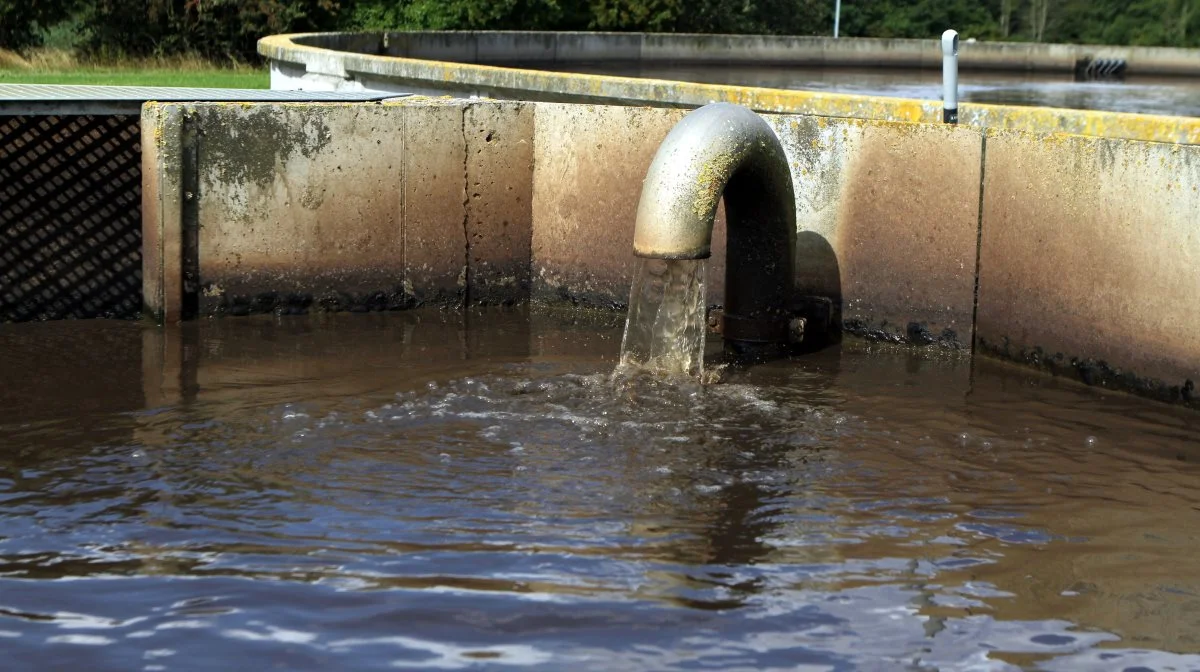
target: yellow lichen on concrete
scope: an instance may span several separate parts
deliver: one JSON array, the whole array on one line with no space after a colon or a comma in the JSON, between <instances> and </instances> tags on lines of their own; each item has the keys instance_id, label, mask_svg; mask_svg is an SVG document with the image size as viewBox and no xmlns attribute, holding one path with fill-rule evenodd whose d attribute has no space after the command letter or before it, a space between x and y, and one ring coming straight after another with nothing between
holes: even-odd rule
<instances>
[{"instance_id":1,"label":"yellow lichen on concrete","mask_svg":"<svg viewBox=\"0 0 1200 672\"><path fill-rule=\"evenodd\" d=\"M1051 108L987 105L964 105L960 113L963 122L980 126L1037 133L1059 133L1182 144L1200 144L1200 118L1105 112L1090 110L1063 110Z\"/></svg>"}]
</instances>

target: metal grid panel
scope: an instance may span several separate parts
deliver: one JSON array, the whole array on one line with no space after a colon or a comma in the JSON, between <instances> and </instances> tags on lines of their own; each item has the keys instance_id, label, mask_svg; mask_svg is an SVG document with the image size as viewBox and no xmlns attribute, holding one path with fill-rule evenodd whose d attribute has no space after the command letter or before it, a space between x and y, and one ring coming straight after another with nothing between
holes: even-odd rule
<instances>
[{"instance_id":1,"label":"metal grid panel","mask_svg":"<svg viewBox=\"0 0 1200 672\"><path fill-rule=\"evenodd\" d=\"M139 114L143 103L153 100L163 102L182 101L269 102L369 102L402 98L408 95L374 91L345 92L341 91L282 91L255 89L222 89L200 88L67 85L12 84L0 84L0 115L128 115Z\"/></svg>"},{"instance_id":2,"label":"metal grid panel","mask_svg":"<svg viewBox=\"0 0 1200 672\"><path fill-rule=\"evenodd\" d=\"M16 84L0 84L0 100L29 101L83 101L124 100L142 102L151 100L162 101L310 102L314 101L347 102L366 102L404 96L400 94L374 91L286 91L263 89L236 89L214 88L111 86Z\"/></svg>"},{"instance_id":3,"label":"metal grid panel","mask_svg":"<svg viewBox=\"0 0 1200 672\"><path fill-rule=\"evenodd\" d=\"M135 115L81 116L0 116L0 321L101 317L137 318L142 304L141 259L141 182L139 117Z\"/></svg>"}]
</instances>

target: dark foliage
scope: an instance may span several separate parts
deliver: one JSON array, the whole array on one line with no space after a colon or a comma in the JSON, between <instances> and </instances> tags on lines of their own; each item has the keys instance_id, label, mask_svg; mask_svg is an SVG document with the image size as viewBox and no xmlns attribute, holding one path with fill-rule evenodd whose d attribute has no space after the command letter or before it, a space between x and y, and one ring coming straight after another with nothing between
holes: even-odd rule
<instances>
[{"instance_id":1,"label":"dark foliage","mask_svg":"<svg viewBox=\"0 0 1200 672\"><path fill-rule=\"evenodd\" d=\"M0 48L16 49L41 45L41 28L52 25L67 19L77 10L76 3L71 0L0 0Z\"/></svg>"},{"instance_id":2,"label":"dark foliage","mask_svg":"<svg viewBox=\"0 0 1200 672\"><path fill-rule=\"evenodd\" d=\"M0 0L0 47L20 49L36 45L56 25L82 31L72 43L93 54L138 56L191 53L217 59L254 60L256 41L266 34L315 30L364 29L467 29L590 30L814 35L831 33L834 0ZM842 0L841 33L846 36L930 38L953 26L966 38L1179 46L1200 46L1200 0Z\"/></svg>"}]
</instances>

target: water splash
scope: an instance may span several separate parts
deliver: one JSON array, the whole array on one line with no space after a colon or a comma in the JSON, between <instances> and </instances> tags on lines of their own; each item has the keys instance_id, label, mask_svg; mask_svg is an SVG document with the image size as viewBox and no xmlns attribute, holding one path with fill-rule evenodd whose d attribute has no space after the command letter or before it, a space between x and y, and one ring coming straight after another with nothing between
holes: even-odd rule
<instances>
[{"instance_id":1,"label":"water splash","mask_svg":"<svg viewBox=\"0 0 1200 672\"><path fill-rule=\"evenodd\" d=\"M642 370L665 375L683 375L698 378L702 375L705 333L705 285L703 260L679 260L641 259L634 278L618 373Z\"/></svg>"}]
</instances>

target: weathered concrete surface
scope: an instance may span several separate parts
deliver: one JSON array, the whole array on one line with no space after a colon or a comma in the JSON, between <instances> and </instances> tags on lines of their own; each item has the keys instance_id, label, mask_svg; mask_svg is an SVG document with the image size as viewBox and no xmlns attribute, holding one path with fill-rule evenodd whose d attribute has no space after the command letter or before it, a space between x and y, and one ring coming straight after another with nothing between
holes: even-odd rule
<instances>
[{"instance_id":1,"label":"weathered concrete surface","mask_svg":"<svg viewBox=\"0 0 1200 672\"><path fill-rule=\"evenodd\" d=\"M637 260L633 255L633 230L642 181L662 140L685 112L676 110L549 104L539 104L536 111L534 150L532 266L534 299L565 300L607 306L626 304ZM722 302L725 241L722 215L719 227L714 230L712 255L707 270L709 303Z\"/></svg>"},{"instance_id":2,"label":"weathered concrete surface","mask_svg":"<svg viewBox=\"0 0 1200 672\"><path fill-rule=\"evenodd\" d=\"M408 99L390 104L173 104L149 107L144 124L155 141L147 153L147 239L150 243L146 280L147 312L176 322L190 304L198 314L400 309L421 303L512 303L528 299L532 196L533 108L526 104ZM194 138L191 163L186 162L181 137ZM195 186L184 185L186 173L194 175ZM181 282L191 267L195 282Z\"/></svg>"},{"instance_id":3,"label":"weathered concrete surface","mask_svg":"<svg viewBox=\"0 0 1200 672\"><path fill-rule=\"evenodd\" d=\"M532 234L534 105L520 103L470 105L466 108L464 123L467 157L467 237L469 257L468 298L471 303L494 304L524 301L530 297L530 267Z\"/></svg>"},{"instance_id":4,"label":"weathered concrete surface","mask_svg":"<svg viewBox=\"0 0 1200 672\"><path fill-rule=\"evenodd\" d=\"M941 60L940 48L936 40L813 37L807 36L643 34L638 60L649 63L666 62L701 64L743 64L747 65L915 68L930 67ZM964 62L963 67L969 69L969 65Z\"/></svg>"},{"instance_id":5,"label":"weathered concrete surface","mask_svg":"<svg viewBox=\"0 0 1200 672\"><path fill-rule=\"evenodd\" d=\"M363 53L377 53L390 56L405 57L414 53L427 53L435 60L476 61L478 56L478 47L476 41L462 40L457 32L446 32L431 31L427 32L391 32L383 34L371 33L357 36L355 39L374 37L377 43L372 47L360 50ZM356 51L344 46L340 36L335 42L335 51Z\"/></svg>"},{"instance_id":6,"label":"weathered concrete surface","mask_svg":"<svg viewBox=\"0 0 1200 672\"><path fill-rule=\"evenodd\" d=\"M651 108L428 100L390 104L280 105L176 104L146 106L145 121L146 300L149 311L174 322L188 304L184 272L190 262L198 269L200 311L236 313L322 309L381 310L428 302L516 303L528 297L612 307L625 305L633 273L632 234L643 178L661 142L685 111ZM781 115L766 118L781 139L791 165L797 201L797 285L801 294L826 297L838 304L847 330L887 340L966 346L1103 384L1174 400L1195 400L1194 382L1200 375L1200 312L1193 293L1200 284L1200 239L1194 225L1200 202L1200 148L1058 135L1038 136L995 130L986 136L972 128ZM725 224L719 215L708 272L710 304L723 302Z\"/></svg>"},{"instance_id":7,"label":"weathered concrete surface","mask_svg":"<svg viewBox=\"0 0 1200 672\"><path fill-rule=\"evenodd\" d=\"M1200 205L1200 148L1063 136L1042 137L995 131L987 137L979 278L978 343L983 351L1081 377L1085 382L1130 388L1154 396L1195 401L1194 383L1200 379L1200 233L1196 220Z\"/></svg>"},{"instance_id":8,"label":"weathered concrete surface","mask_svg":"<svg viewBox=\"0 0 1200 672\"><path fill-rule=\"evenodd\" d=\"M971 347L982 136L974 129L942 125L916 125L790 116L769 117L789 156L797 198L797 286L800 293L841 299L844 328L854 333L889 340L963 348Z\"/></svg>"},{"instance_id":9,"label":"weathered concrete surface","mask_svg":"<svg viewBox=\"0 0 1200 672\"><path fill-rule=\"evenodd\" d=\"M149 103L144 106L141 117L142 135L142 211L143 299L146 315L160 323L176 323L182 316L182 207L184 195L181 188L182 156L182 107Z\"/></svg>"},{"instance_id":10,"label":"weathered concrete surface","mask_svg":"<svg viewBox=\"0 0 1200 672\"><path fill-rule=\"evenodd\" d=\"M377 90L545 101L669 107L696 107L713 102L731 102L765 113L806 114L843 118L940 123L942 114L941 102L804 91L796 91L544 71L474 64L478 57L457 61L415 59L460 59L469 53L457 47L453 52L384 45L384 40L416 44L427 40L443 44L476 44L473 33L393 33L376 35L372 48L361 46L367 36L326 34L272 36L259 41L259 53L271 60L273 86L334 90ZM1193 118L963 103L960 107L961 124L1042 133L1060 132L1161 142L1200 144L1200 118ZM938 61L935 41L871 41L839 40L831 47L824 46L823 38L769 38L758 36L644 36L637 54L652 54L653 44L674 39L684 40L671 49L683 49L687 40L703 39L726 45L709 53L711 58L728 64L733 54L781 53L793 58L804 50L762 46L771 40L815 40L806 49L846 49L848 54L872 50L877 43L917 43L918 62ZM1163 71L1200 72L1200 52L1192 50L1078 47L1080 56L1128 57L1132 73L1136 63L1159 63ZM995 56L991 51L1015 50L1043 55L1022 57L1020 70L1027 71L1038 58L1074 67L1073 45L974 45L962 52L963 64L970 62L972 52L989 53L982 67L992 67L990 59L1011 60L1012 56ZM603 33L589 37L574 35L570 48L605 52ZM631 49L628 34L612 45L612 49ZM331 48L318 48L309 44L326 44ZM344 43L345 51L331 51Z\"/></svg>"},{"instance_id":11,"label":"weathered concrete surface","mask_svg":"<svg viewBox=\"0 0 1200 672\"><path fill-rule=\"evenodd\" d=\"M972 337L982 134L962 127L905 125L777 115L767 119L781 139L792 168L798 215L797 284L800 294L826 297L842 305L846 327L858 333L890 340L969 347ZM632 252L632 232L643 178L661 141L683 113L656 109L539 104L535 140L533 263L535 299L567 299L601 305L624 304L636 265ZM724 303L724 217L713 235L714 254L706 270L709 304Z\"/></svg>"},{"instance_id":12,"label":"weathered concrete surface","mask_svg":"<svg viewBox=\"0 0 1200 672\"><path fill-rule=\"evenodd\" d=\"M493 31L484 31L476 34L474 41L476 45L476 61L484 63L516 60L524 62L556 62L557 39L555 33L529 33Z\"/></svg>"},{"instance_id":13,"label":"weathered concrete surface","mask_svg":"<svg viewBox=\"0 0 1200 672\"><path fill-rule=\"evenodd\" d=\"M466 298L467 258L466 166L467 154L464 127L464 101L428 101L385 108L388 116L401 123L400 143L403 147L401 185L404 229L405 251L404 275L406 292L420 302L460 303Z\"/></svg>"},{"instance_id":14,"label":"weathered concrete surface","mask_svg":"<svg viewBox=\"0 0 1200 672\"><path fill-rule=\"evenodd\" d=\"M633 226L642 180L662 139L683 114L675 111L546 104L537 105L534 141L532 265L532 297L541 300L571 300L602 305L625 302L636 262L632 254Z\"/></svg>"},{"instance_id":15,"label":"weathered concrete surface","mask_svg":"<svg viewBox=\"0 0 1200 672\"><path fill-rule=\"evenodd\" d=\"M198 199L200 312L226 311L237 314L278 310L292 311L317 306L333 309L393 307L408 300L401 287L405 274L405 251L401 212L401 178L404 149L399 116L378 105L249 105L195 104L187 112L200 137L198 152L199 195Z\"/></svg>"},{"instance_id":16,"label":"weathered concrete surface","mask_svg":"<svg viewBox=\"0 0 1200 672\"><path fill-rule=\"evenodd\" d=\"M556 62L567 62L630 61L632 54L637 54L640 59L644 35L635 33L602 33L568 32L556 34L555 53Z\"/></svg>"}]
</instances>

